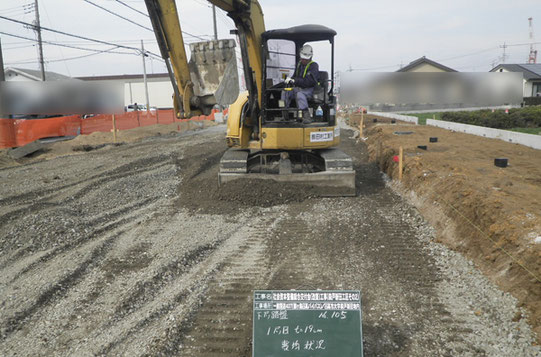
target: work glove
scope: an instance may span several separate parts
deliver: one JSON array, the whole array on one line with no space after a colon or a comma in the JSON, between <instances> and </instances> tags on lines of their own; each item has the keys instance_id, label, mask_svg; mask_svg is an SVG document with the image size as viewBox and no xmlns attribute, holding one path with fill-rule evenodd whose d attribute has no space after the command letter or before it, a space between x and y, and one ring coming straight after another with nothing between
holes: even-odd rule
<instances>
[{"instance_id":1,"label":"work glove","mask_svg":"<svg viewBox=\"0 0 541 357\"><path fill-rule=\"evenodd\" d=\"M294 84L295 82L295 80L293 78L289 77L287 77L284 82L286 83L284 84Z\"/></svg>"}]
</instances>

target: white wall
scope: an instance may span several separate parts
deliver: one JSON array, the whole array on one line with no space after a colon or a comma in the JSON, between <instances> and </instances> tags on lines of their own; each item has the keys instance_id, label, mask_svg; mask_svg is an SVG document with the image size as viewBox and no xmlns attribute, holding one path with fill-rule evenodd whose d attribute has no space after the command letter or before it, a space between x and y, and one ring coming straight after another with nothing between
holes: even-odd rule
<instances>
[{"instance_id":1,"label":"white wall","mask_svg":"<svg viewBox=\"0 0 541 357\"><path fill-rule=\"evenodd\" d=\"M167 81L148 81L149 102L151 107L166 108L173 108L173 103L172 96L174 91L170 82L168 78ZM125 82L125 105L135 103L142 104L146 104L145 90L144 83L136 81L137 82ZM131 93L129 92L131 87Z\"/></svg>"},{"instance_id":2,"label":"white wall","mask_svg":"<svg viewBox=\"0 0 541 357\"><path fill-rule=\"evenodd\" d=\"M446 129L489 138L493 138L530 147L541 150L541 135L537 135L490 128L446 121L427 119L426 124Z\"/></svg>"},{"instance_id":3,"label":"white wall","mask_svg":"<svg viewBox=\"0 0 541 357\"><path fill-rule=\"evenodd\" d=\"M398 120L409 122L416 124L418 124L418 117L412 116L403 115L394 113L384 112L375 112L369 111L368 114L370 114Z\"/></svg>"}]
</instances>

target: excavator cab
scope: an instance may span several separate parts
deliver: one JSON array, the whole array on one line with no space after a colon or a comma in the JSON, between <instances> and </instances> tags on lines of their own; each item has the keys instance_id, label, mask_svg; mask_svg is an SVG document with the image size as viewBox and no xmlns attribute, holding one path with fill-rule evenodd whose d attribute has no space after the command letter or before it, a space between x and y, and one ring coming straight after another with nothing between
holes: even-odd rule
<instances>
[{"instance_id":1,"label":"excavator cab","mask_svg":"<svg viewBox=\"0 0 541 357\"><path fill-rule=\"evenodd\" d=\"M331 48L331 73L334 73L334 43L335 31L322 25L303 25L289 28L261 32L261 100L260 109L257 115L251 115L249 95L240 96L238 101L231 106L227 132L227 142L231 148L223 156L220 162L219 184L241 179L271 180L277 182L301 183L319 187L322 196L347 196L356 195L355 174L351 157L335 147L340 144L340 129L337 125L335 114L336 100L333 93L334 83L332 77L325 71L319 71L319 81L312 98L308 100L309 110L302 111L293 99L289 106L284 103L283 93L293 89L284 84L284 78L292 75L300 59L298 54L304 44L328 40ZM310 120L306 121L304 115L310 115Z\"/></svg>"},{"instance_id":2,"label":"excavator cab","mask_svg":"<svg viewBox=\"0 0 541 357\"><path fill-rule=\"evenodd\" d=\"M336 99L333 94L334 82L327 71L319 71L319 84L314 88L313 97L308 100L309 112L304 114L298 107L294 97L288 107L284 101L283 93L294 89L283 83L286 77L293 76L300 59L298 54L303 45L310 43L322 41L328 41L330 45L331 73L334 69L334 39L336 32L329 28L319 25L304 25L291 28L267 31L262 34L262 46L265 52L263 91L261 119L263 123L291 126L298 126L302 120L308 113L313 121L310 126L332 126L336 125L335 112Z\"/></svg>"}]
</instances>

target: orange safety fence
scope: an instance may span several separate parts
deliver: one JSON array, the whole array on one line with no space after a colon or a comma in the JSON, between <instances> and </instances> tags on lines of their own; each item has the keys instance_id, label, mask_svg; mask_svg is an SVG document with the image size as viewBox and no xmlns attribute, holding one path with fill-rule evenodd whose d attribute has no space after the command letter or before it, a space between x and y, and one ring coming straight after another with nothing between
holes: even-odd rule
<instances>
[{"instance_id":1,"label":"orange safety fence","mask_svg":"<svg viewBox=\"0 0 541 357\"><path fill-rule=\"evenodd\" d=\"M79 115L40 119L0 119L0 148L20 147L38 139L50 137L69 136L74 136L80 134L86 135L96 132L110 132L113 128L113 115L107 114L102 114L90 117L84 119ZM170 124L176 122L194 120L214 120L215 113L220 112L214 109L211 114L207 116L202 115L188 119L177 120L171 108L170 110L144 111L137 111L124 113L115 115L115 124L117 130L125 130L134 128L159 124ZM226 115L229 110L225 109L222 114Z\"/></svg>"}]
</instances>

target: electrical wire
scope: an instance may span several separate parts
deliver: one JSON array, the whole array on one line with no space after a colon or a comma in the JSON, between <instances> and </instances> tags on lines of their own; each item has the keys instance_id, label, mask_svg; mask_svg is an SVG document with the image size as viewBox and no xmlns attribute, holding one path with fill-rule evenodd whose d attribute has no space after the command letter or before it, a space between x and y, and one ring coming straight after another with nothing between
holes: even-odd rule
<instances>
[{"instance_id":1,"label":"electrical wire","mask_svg":"<svg viewBox=\"0 0 541 357\"><path fill-rule=\"evenodd\" d=\"M26 11L33 8L35 4L31 3L27 3L29 4L25 4L9 8L1 9L0 8L0 12L4 13L5 12L19 11L21 10Z\"/></svg>"},{"instance_id":2,"label":"electrical wire","mask_svg":"<svg viewBox=\"0 0 541 357\"><path fill-rule=\"evenodd\" d=\"M149 15L131 6L120 0L114 0L117 2L128 8L147 17L149 17Z\"/></svg>"},{"instance_id":3,"label":"electrical wire","mask_svg":"<svg viewBox=\"0 0 541 357\"><path fill-rule=\"evenodd\" d=\"M129 22L133 24L143 28L149 31L154 32L154 30L150 28L140 24L123 16L116 13L112 11L94 3L89 0L82 0L105 11L111 14ZM196 38L200 39L204 41L207 40L202 37L195 35L185 31L182 31L183 34ZM145 16L149 17L149 15L143 13L138 10L131 8L134 10L145 15Z\"/></svg>"},{"instance_id":4,"label":"electrical wire","mask_svg":"<svg viewBox=\"0 0 541 357\"><path fill-rule=\"evenodd\" d=\"M59 43L57 43L45 40L42 40L42 42L47 44L64 47L80 50L95 52L100 52L101 50L94 49L75 46ZM31 38L13 34L0 31L0 34L17 38L28 40L34 42L38 42L38 40ZM121 54L127 54L134 55L134 53L130 52L112 52L110 53ZM121 46L119 46L112 44L115 48L119 48Z\"/></svg>"},{"instance_id":5,"label":"electrical wire","mask_svg":"<svg viewBox=\"0 0 541 357\"><path fill-rule=\"evenodd\" d=\"M60 59L46 60L43 62L47 63L51 63L65 61L80 59L105 53L112 53L111 51L115 48L111 48L113 49L104 50L94 53L83 55L65 58L64 57ZM7 64L7 65L18 64L28 64L39 63L39 61L31 60L33 61L28 61L12 62Z\"/></svg>"},{"instance_id":6,"label":"electrical wire","mask_svg":"<svg viewBox=\"0 0 541 357\"><path fill-rule=\"evenodd\" d=\"M436 61L448 61L461 58L470 56L474 55L491 51L497 50L500 48L496 47L493 47L470 53L469 54L459 55L456 56L443 59L439 59Z\"/></svg>"},{"instance_id":7,"label":"electrical wire","mask_svg":"<svg viewBox=\"0 0 541 357\"><path fill-rule=\"evenodd\" d=\"M3 52L4 51L7 51L17 49L19 49L33 47L36 45L34 44L30 45L26 45L11 47L2 47Z\"/></svg>"},{"instance_id":8,"label":"electrical wire","mask_svg":"<svg viewBox=\"0 0 541 357\"><path fill-rule=\"evenodd\" d=\"M41 3L41 4L44 10L49 24L52 24L52 22L49 17L47 9L44 2ZM71 77L71 72L66 62L64 62L64 66L69 76ZM58 49L63 59L64 58L65 58L64 54L62 50L62 47L59 47ZM54 39L55 37L56 42L58 42L58 38L56 34L54 34Z\"/></svg>"},{"instance_id":9,"label":"electrical wire","mask_svg":"<svg viewBox=\"0 0 541 357\"><path fill-rule=\"evenodd\" d=\"M117 46L118 48L122 48L134 51L139 54L142 52L139 48L117 44L106 41L100 40L95 39L79 35L72 34L62 31L56 30L42 26L40 26L41 30L49 31L67 36L76 38L92 42L99 43L111 46ZM0 19L2 19L24 25L29 26L34 29L35 25L25 22L19 20L13 19L0 15ZM11 34L4 33L4 34L24 39L35 41L35 40L20 36ZM66 47L70 47L67 45L57 44L55 45L60 45ZM42 41L46 43L51 43L48 41ZM91 51L94 49L90 49Z\"/></svg>"},{"instance_id":10,"label":"electrical wire","mask_svg":"<svg viewBox=\"0 0 541 357\"><path fill-rule=\"evenodd\" d=\"M100 5L94 3L89 0L82 0L85 2L90 4L107 12L115 16L120 18L133 24L149 31L154 32L153 29L150 28L140 24L123 16L116 13Z\"/></svg>"}]
</instances>

